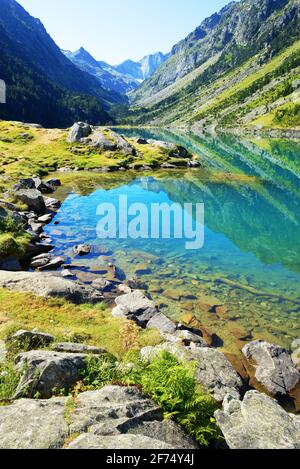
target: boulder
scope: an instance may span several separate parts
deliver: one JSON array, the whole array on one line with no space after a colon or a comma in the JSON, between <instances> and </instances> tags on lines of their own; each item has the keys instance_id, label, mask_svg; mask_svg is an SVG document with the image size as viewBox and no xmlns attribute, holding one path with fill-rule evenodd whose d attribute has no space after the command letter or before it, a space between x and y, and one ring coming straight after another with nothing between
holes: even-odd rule
<instances>
[{"instance_id":1,"label":"boulder","mask_svg":"<svg viewBox=\"0 0 300 469\"><path fill-rule=\"evenodd\" d=\"M164 351L168 352L175 356L178 360L185 361L194 361L197 363L196 372L196 377L198 384L201 384L206 391L210 392L217 402L222 402L228 393L233 397L239 399L243 384L241 379L225 356L217 350L192 343L188 348L175 342L167 342L154 347L146 347L141 350L141 355L144 360L151 361L157 355Z\"/></svg>"},{"instance_id":2,"label":"boulder","mask_svg":"<svg viewBox=\"0 0 300 469\"><path fill-rule=\"evenodd\" d=\"M55 398L47 401L23 399L19 400L8 406L0 407L0 449L59 449L63 447L65 439L68 437L69 433L67 421L64 417L65 413L65 408L68 398Z\"/></svg>"},{"instance_id":3,"label":"boulder","mask_svg":"<svg viewBox=\"0 0 300 469\"><path fill-rule=\"evenodd\" d=\"M14 184L14 189L15 191L32 189L36 189L40 191L42 193L50 193L54 191L53 187L49 184L38 177L34 176L35 177L20 179L20 180L15 186Z\"/></svg>"},{"instance_id":4,"label":"boulder","mask_svg":"<svg viewBox=\"0 0 300 469\"><path fill-rule=\"evenodd\" d=\"M41 400L21 399L9 406L0 407L0 449L60 449L66 446L69 435L78 435L76 439L68 444L68 449L151 449L199 449L194 441L186 435L180 426L170 420L164 420L163 412L156 406L154 402L146 398L137 388L131 387L108 386L100 390L81 393L75 400L65 397L53 398L49 400Z\"/></svg>"},{"instance_id":5,"label":"boulder","mask_svg":"<svg viewBox=\"0 0 300 469\"><path fill-rule=\"evenodd\" d=\"M26 348L26 350L32 350L41 347L46 347L50 345L54 341L54 337L52 335L34 330L32 331L20 330L15 333L9 336L6 340L10 345L16 345L21 348Z\"/></svg>"},{"instance_id":6,"label":"boulder","mask_svg":"<svg viewBox=\"0 0 300 469\"><path fill-rule=\"evenodd\" d=\"M98 391L84 393L79 395L76 405L76 411L71 418L70 432L74 434L83 432L83 431L96 437L92 443L94 449L109 448L116 448L123 444L123 440L130 444L129 449L139 448L144 449L151 448L153 444L155 448L175 448L187 449L198 448L192 439L187 436L179 426L172 422L165 422L162 411L156 406L154 402L146 398L138 388L130 387L108 386ZM88 444L86 438L81 438L79 442L75 440L70 446L74 449L80 443L83 449ZM133 438L122 439L121 436L128 436Z\"/></svg>"},{"instance_id":7,"label":"boulder","mask_svg":"<svg viewBox=\"0 0 300 469\"><path fill-rule=\"evenodd\" d=\"M97 131L95 132L94 132L91 138L90 146L94 148L99 149L103 151L116 151L117 149L117 145L115 141L110 140L104 136L102 132L98 131Z\"/></svg>"},{"instance_id":8,"label":"boulder","mask_svg":"<svg viewBox=\"0 0 300 469\"><path fill-rule=\"evenodd\" d=\"M175 333L176 329L176 327L175 323L168 318L163 314L159 312L153 316L150 320L147 325L147 328L153 329L157 329L161 332L169 334L171 334Z\"/></svg>"},{"instance_id":9,"label":"boulder","mask_svg":"<svg viewBox=\"0 0 300 469\"><path fill-rule=\"evenodd\" d=\"M41 192L36 189L22 189L17 191L16 190L15 196L19 199L24 203L27 205L28 209L33 211L38 214L41 215L45 213L46 207L44 199Z\"/></svg>"},{"instance_id":10,"label":"boulder","mask_svg":"<svg viewBox=\"0 0 300 469\"><path fill-rule=\"evenodd\" d=\"M67 138L67 142L71 143L80 142L81 139L86 138L92 133L92 129L90 125L87 124L82 122L79 122L74 124L71 128Z\"/></svg>"},{"instance_id":11,"label":"boulder","mask_svg":"<svg viewBox=\"0 0 300 469\"><path fill-rule=\"evenodd\" d=\"M266 395L258 393L257 391L249 391L245 396L242 402L228 397L224 400L223 409L216 411L215 416L218 425L221 429L227 443L231 449L261 449L265 450L276 449L300 449L300 417L295 415L289 414L274 400Z\"/></svg>"},{"instance_id":12,"label":"boulder","mask_svg":"<svg viewBox=\"0 0 300 469\"><path fill-rule=\"evenodd\" d=\"M286 350L276 345L270 344L266 342L258 340L246 345L243 349L243 353L248 360L252 360L257 364L255 375L256 379L273 395L285 395L290 391L294 389L300 379L300 372L293 362L290 353Z\"/></svg>"},{"instance_id":13,"label":"boulder","mask_svg":"<svg viewBox=\"0 0 300 469\"><path fill-rule=\"evenodd\" d=\"M88 354L99 355L107 354L107 351L103 349L94 346L90 346L83 344L64 342L66 343L56 343L51 346L51 350L62 353Z\"/></svg>"},{"instance_id":14,"label":"boulder","mask_svg":"<svg viewBox=\"0 0 300 469\"><path fill-rule=\"evenodd\" d=\"M39 397L46 399L52 397L54 388L55 389L68 391L80 378L80 372L86 365L85 361L88 356L87 354L65 353L61 353L49 351L38 350L22 353L16 357L17 370L24 372L18 385L14 398L26 397L33 398L38 393Z\"/></svg>"},{"instance_id":15,"label":"boulder","mask_svg":"<svg viewBox=\"0 0 300 469\"><path fill-rule=\"evenodd\" d=\"M48 298L64 298L76 304L93 303L101 302L104 299L100 292L92 288L92 287L65 279L58 275L50 273L34 272L12 272L0 271L0 287L15 291L24 292L31 292L38 296Z\"/></svg>"},{"instance_id":16,"label":"boulder","mask_svg":"<svg viewBox=\"0 0 300 469\"><path fill-rule=\"evenodd\" d=\"M136 151L134 147L121 135L115 132L111 131L111 135L115 142L116 142L117 148L122 153L134 156L136 155Z\"/></svg>"},{"instance_id":17,"label":"boulder","mask_svg":"<svg viewBox=\"0 0 300 469\"><path fill-rule=\"evenodd\" d=\"M150 320L154 315L158 314L158 312L154 302L147 297L143 291L139 290L135 290L131 292L122 296L117 297L115 300L117 307L113 309L113 315L116 317L127 317L128 319L136 321L140 326L145 327Z\"/></svg>"}]
</instances>

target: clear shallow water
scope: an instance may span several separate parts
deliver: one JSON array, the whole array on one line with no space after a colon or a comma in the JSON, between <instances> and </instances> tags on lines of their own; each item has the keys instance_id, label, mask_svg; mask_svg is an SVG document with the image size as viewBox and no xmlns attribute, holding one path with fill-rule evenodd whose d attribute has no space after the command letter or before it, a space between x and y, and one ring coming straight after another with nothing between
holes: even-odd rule
<instances>
[{"instance_id":1,"label":"clear shallow water","mask_svg":"<svg viewBox=\"0 0 300 469\"><path fill-rule=\"evenodd\" d=\"M163 172L139 175L129 173L103 176L95 182L76 173L70 187L70 191L53 223L46 228L56 247L56 253L66 255L69 262L80 266L76 271L102 272L106 276L108 262L114 262L128 277L139 276L149 287L149 291L168 315L178 319L194 317L212 333L216 334L216 344L229 351L235 352L245 344L246 338L263 338L289 346L292 340L300 335L300 155L299 146L293 142L259 140L255 142L225 136L219 139L210 137L184 136L167 133L130 130L121 131L129 136L137 135L162 139L183 144L199 155L213 168L219 171L259 177L256 181L232 181L222 182L222 178L211 177L204 171ZM205 203L205 243L203 249L196 251L187 251L183 240L129 240L105 241L97 239L96 228L99 219L96 215L97 206L104 202L117 202L119 195L127 195L129 203L142 202L148 206L154 202ZM74 260L72 250L75 244L88 243L98 247L97 254ZM210 308L206 304L223 306ZM60 225L54 225L55 220L60 220Z\"/></svg>"}]
</instances>

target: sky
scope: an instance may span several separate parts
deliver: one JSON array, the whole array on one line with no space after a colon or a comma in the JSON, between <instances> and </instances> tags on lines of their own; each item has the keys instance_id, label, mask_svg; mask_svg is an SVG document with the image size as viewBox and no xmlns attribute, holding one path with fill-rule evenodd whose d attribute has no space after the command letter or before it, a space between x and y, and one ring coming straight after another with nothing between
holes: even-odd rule
<instances>
[{"instance_id":1,"label":"sky","mask_svg":"<svg viewBox=\"0 0 300 469\"><path fill-rule=\"evenodd\" d=\"M228 0L89 0L17 0L31 15L40 19L56 43L63 49L74 51L82 47L89 51L97 60L103 60L113 65L118 64L127 59L138 60L144 56L159 51L165 53L169 52L174 44L185 37L199 25L202 20L219 10L229 2Z\"/></svg>"}]
</instances>

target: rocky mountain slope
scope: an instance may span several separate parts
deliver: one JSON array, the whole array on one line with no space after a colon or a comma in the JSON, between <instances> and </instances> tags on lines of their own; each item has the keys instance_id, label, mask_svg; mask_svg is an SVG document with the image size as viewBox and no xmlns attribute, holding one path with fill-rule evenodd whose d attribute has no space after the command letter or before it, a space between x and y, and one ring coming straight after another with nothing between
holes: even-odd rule
<instances>
[{"instance_id":1,"label":"rocky mountain slope","mask_svg":"<svg viewBox=\"0 0 300 469\"><path fill-rule=\"evenodd\" d=\"M164 55L163 53L159 52L151 55L147 55L137 62L131 60L127 60L115 67L116 70L123 74L133 78L141 82L151 77L160 66L169 58L169 54Z\"/></svg>"},{"instance_id":2,"label":"rocky mountain slope","mask_svg":"<svg viewBox=\"0 0 300 469\"><path fill-rule=\"evenodd\" d=\"M123 74L119 72L112 66L104 62L98 61L87 52L84 48L80 48L79 50L74 52L66 51L62 51L66 57L70 60L79 68L83 71L88 73L98 79L100 83L105 89L112 90L121 94L125 94L138 88L140 84L138 80L129 76Z\"/></svg>"},{"instance_id":3,"label":"rocky mountain slope","mask_svg":"<svg viewBox=\"0 0 300 469\"><path fill-rule=\"evenodd\" d=\"M300 4L299 0L243 0L239 2L232 2L220 11L204 21L193 33L173 47L171 56L143 86L132 95L133 111L131 121L140 123L188 125L204 126L217 125L245 125L254 124L259 126L288 127L299 125L299 89L300 83L299 40Z\"/></svg>"},{"instance_id":4,"label":"rocky mountain slope","mask_svg":"<svg viewBox=\"0 0 300 469\"><path fill-rule=\"evenodd\" d=\"M5 80L7 85L7 105L1 107L1 118L39 122L48 126L64 126L69 125L77 119L85 119L99 123L108 123L111 119L106 112L111 104L127 102L125 98L115 92L104 89L94 77L81 71L66 58L49 35L40 21L32 17L14 0L1 0L0 7L0 37L1 55L0 60L1 78Z\"/></svg>"}]
</instances>

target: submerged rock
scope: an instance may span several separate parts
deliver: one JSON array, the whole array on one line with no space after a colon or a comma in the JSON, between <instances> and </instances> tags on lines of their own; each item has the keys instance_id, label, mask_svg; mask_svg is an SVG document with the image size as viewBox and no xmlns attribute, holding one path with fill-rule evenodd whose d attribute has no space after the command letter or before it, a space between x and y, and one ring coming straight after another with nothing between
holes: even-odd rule
<instances>
[{"instance_id":1,"label":"submerged rock","mask_svg":"<svg viewBox=\"0 0 300 469\"><path fill-rule=\"evenodd\" d=\"M221 429L228 445L231 449L300 449L300 417L295 415L289 414L282 409L276 401L271 398L256 391L249 391L245 396L242 402L238 400L233 400L229 397L225 399L223 406L223 410L216 411L215 416L218 425Z\"/></svg>"},{"instance_id":2,"label":"submerged rock","mask_svg":"<svg viewBox=\"0 0 300 469\"><path fill-rule=\"evenodd\" d=\"M78 245L74 247L74 254L80 256L84 256L90 254L92 247L88 245Z\"/></svg>"},{"instance_id":3,"label":"submerged rock","mask_svg":"<svg viewBox=\"0 0 300 469\"><path fill-rule=\"evenodd\" d=\"M104 299L100 292L89 286L85 285L65 279L58 275L49 273L25 272L12 272L0 271L0 287L6 288L10 290L24 292L31 292L41 297L47 297L64 298L76 304L91 303L101 302Z\"/></svg>"},{"instance_id":4,"label":"submerged rock","mask_svg":"<svg viewBox=\"0 0 300 469\"><path fill-rule=\"evenodd\" d=\"M254 360L257 365L255 376L258 381L271 393L274 395L280 394L285 395L290 391L294 389L300 379L300 373L292 360L290 353L286 350L278 346L262 341L257 340L247 345L243 349L243 353L248 360Z\"/></svg>"}]
</instances>

